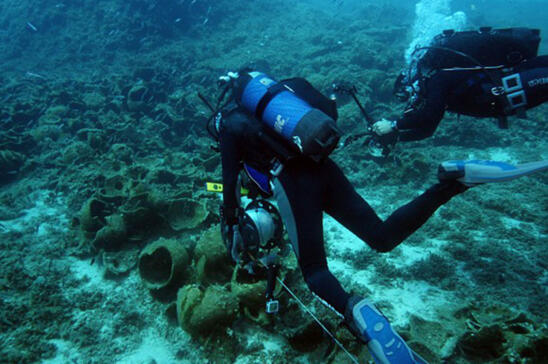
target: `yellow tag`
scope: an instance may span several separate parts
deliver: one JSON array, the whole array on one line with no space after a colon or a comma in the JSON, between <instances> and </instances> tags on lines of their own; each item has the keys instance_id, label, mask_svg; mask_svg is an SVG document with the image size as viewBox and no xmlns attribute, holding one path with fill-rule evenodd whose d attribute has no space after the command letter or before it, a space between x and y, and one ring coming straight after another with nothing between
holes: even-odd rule
<instances>
[{"instance_id":1,"label":"yellow tag","mask_svg":"<svg viewBox=\"0 0 548 364\"><path fill-rule=\"evenodd\" d=\"M223 185L220 183L206 182L206 190L209 192L219 192L219 193L223 191Z\"/></svg>"},{"instance_id":2,"label":"yellow tag","mask_svg":"<svg viewBox=\"0 0 548 364\"><path fill-rule=\"evenodd\" d=\"M209 192L223 193L223 184L219 183L210 182L206 182L206 190ZM250 192L247 189L243 188L242 187L240 191L241 195L246 195Z\"/></svg>"}]
</instances>

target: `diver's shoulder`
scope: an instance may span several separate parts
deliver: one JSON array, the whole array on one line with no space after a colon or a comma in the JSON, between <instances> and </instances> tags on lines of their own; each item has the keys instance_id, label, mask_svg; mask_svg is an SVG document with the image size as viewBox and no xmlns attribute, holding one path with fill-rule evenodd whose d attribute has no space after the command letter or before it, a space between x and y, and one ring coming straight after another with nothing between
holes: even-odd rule
<instances>
[{"instance_id":1,"label":"diver's shoulder","mask_svg":"<svg viewBox=\"0 0 548 364\"><path fill-rule=\"evenodd\" d=\"M255 125L253 116L248 113L243 107L238 106L226 111L222 113L223 117L222 127L223 131L232 134L236 135L240 135L250 130L254 123Z\"/></svg>"}]
</instances>

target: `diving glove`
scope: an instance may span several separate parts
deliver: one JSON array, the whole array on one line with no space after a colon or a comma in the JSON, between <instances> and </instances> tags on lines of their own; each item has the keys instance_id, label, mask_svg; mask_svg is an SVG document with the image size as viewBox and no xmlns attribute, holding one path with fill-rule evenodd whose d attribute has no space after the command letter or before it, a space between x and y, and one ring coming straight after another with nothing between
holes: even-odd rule
<instances>
[{"instance_id":1,"label":"diving glove","mask_svg":"<svg viewBox=\"0 0 548 364\"><path fill-rule=\"evenodd\" d=\"M242 238L239 227L238 225L230 225L222 224L221 231L223 238L225 244L229 258L235 263L239 263L241 259L240 255L244 249L243 239Z\"/></svg>"},{"instance_id":2,"label":"diving glove","mask_svg":"<svg viewBox=\"0 0 548 364\"><path fill-rule=\"evenodd\" d=\"M380 136L388 134L396 130L397 126L396 121L392 121L384 119L381 119L381 120L374 123L372 127L372 129L376 134Z\"/></svg>"}]
</instances>

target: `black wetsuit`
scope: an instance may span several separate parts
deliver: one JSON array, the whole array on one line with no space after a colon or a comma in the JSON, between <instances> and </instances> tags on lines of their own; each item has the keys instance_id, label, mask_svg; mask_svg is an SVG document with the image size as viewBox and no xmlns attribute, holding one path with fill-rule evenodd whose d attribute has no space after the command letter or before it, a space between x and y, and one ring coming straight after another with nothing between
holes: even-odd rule
<instances>
[{"instance_id":1,"label":"black wetsuit","mask_svg":"<svg viewBox=\"0 0 548 364\"><path fill-rule=\"evenodd\" d=\"M374 249L380 252L389 252L421 226L440 206L465 189L459 182L453 182L436 184L409 203L399 208L386 220L382 221L370 206L355 190L338 166L329 158L319 163L305 157L298 157L286 162L279 176L273 179L274 195L296 255L306 283L314 293L340 313L344 314L349 295L328 269L323 238L323 211L330 215ZM220 146L222 155L224 211L230 212L240 206L236 192L238 176L243 162L267 174L272 153L262 145L255 132L262 127L259 122L249 117L244 112L234 112L224 119L220 135Z\"/></svg>"},{"instance_id":2,"label":"black wetsuit","mask_svg":"<svg viewBox=\"0 0 548 364\"><path fill-rule=\"evenodd\" d=\"M419 98L417 108L409 108L397 122L397 127L399 131L399 140L404 141L420 140L429 137L434 133L446 110L456 113L478 117L498 117L515 114L515 110L505 111L506 105L501 98L492 94L492 88L501 85L493 83L494 79L482 71L450 71L441 70L428 78L422 87L423 96ZM520 75L527 102L526 109L534 107L548 101L548 56L540 56L524 62L515 67L515 73Z\"/></svg>"}]
</instances>

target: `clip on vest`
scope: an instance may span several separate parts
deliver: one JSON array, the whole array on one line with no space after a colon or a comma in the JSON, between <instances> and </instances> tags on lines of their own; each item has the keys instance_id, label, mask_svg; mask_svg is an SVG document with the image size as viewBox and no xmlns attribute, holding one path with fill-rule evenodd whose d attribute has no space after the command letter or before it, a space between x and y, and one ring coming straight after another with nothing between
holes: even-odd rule
<instances>
[{"instance_id":1,"label":"clip on vest","mask_svg":"<svg viewBox=\"0 0 548 364\"><path fill-rule=\"evenodd\" d=\"M277 160L273 163L272 168L270 171L271 176L276 177L280 174L283 169L283 164L279 161Z\"/></svg>"},{"instance_id":2,"label":"clip on vest","mask_svg":"<svg viewBox=\"0 0 548 364\"><path fill-rule=\"evenodd\" d=\"M501 79L509 106L511 110L515 110L527 106L527 101L525 93L523 89L521 78L519 73L515 73L507 76Z\"/></svg>"}]
</instances>

